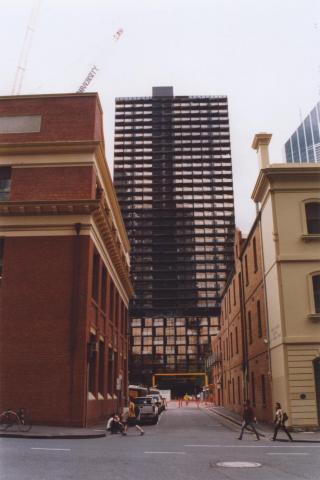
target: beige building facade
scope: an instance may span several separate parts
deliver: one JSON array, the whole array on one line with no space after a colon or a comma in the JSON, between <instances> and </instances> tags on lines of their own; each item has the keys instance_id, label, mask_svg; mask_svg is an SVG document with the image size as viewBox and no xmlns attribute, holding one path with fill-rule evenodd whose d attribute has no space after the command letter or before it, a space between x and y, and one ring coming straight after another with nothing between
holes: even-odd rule
<instances>
[{"instance_id":1,"label":"beige building facade","mask_svg":"<svg viewBox=\"0 0 320 480\"><path fill-rule=\"evenodd\" d=\"M272 397L274 402L279 401L288 413L290 426L314 428L320 425L320 240L320 164L269 164L268 147L271 138L271 134L256 134L252 147L257 150L260 166L260 172L252 196L260 210L263 266L266 299Z\"/></svg>"}]
</instances>

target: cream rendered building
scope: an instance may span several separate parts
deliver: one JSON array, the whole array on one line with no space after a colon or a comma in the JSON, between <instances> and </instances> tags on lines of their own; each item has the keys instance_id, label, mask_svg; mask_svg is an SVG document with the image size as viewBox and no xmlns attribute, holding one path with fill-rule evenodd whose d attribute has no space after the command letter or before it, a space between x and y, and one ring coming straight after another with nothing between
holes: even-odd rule
<instances>
[{"instance_id":1,"label":"cream rendered building","mask_svg":"<svg viewBox=\"0 0 320 480\"><path fill-rule=\"evenodd\" d=\"M318 427L320 422L320 320L319 297L320 271L320 164L269 164L268 147L271 138L270 134L261 133L255 136L252 147L257 150L260 166L260 172L252 196L253 200L259 205L261 217L262 242L267 313L268 313L270 371L273 402L279 401L289 414L289 425L313 428Z\"/></svg>"}]
</instances>

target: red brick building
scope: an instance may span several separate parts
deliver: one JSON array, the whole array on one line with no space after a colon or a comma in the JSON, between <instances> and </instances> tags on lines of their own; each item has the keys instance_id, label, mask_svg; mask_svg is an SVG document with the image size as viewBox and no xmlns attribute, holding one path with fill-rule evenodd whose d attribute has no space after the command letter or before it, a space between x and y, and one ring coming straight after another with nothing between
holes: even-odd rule
<instances>
[{"instance_id":1,"label":"red brick building","mask_svg":"<svg viewBox=\"0 0 320 480\"><path fill-rule=\"evenodd\" d=\"M260 421L272 421L271 379L270 372L268 345L268 340L263 273L260 225L260 216L258 215L247 238L242 238L241 232L237 229L235 239L235 267L229 278L222 295L220 323L220 331L217 337L213 338L212 346L214 363L212 369L212 376L216 394L216 403L238 413L242 411L243 400L250 398Z\"/></svg>"},{"instance_id":2,"label":"red brick building","mask_svg":"<svg viewBox=\"0 0 320 480\"><path fill-rule=\"evenodd\" d=\"M97 94L33 95L34 96L0 97L0 386L0 409L26 407L36 423L82 426L95 423L125 403L127 395L127 313L128 303L133 291L129 276L129 244L105 157L101 107Z\"/></svg>"}]
</instances>

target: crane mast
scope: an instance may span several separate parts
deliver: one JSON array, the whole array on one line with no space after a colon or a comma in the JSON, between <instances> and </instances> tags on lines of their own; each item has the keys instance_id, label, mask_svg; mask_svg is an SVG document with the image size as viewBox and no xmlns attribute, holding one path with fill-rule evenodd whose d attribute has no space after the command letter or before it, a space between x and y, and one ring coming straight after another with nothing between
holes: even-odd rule
<instances>
[{"instance_id":1,"label":"crane mast","mask_svg":"<svg viewBox=\"0 0 320 480\"><path fill-rule=\"evenodd\" d=\"M36 0L32 9L24 37L22 48L20 54L18 65L16 71L13 85L11 95L19 95L21 91L24 76L27 66L28 58L32 42L33 35L36 27L36 23L40 6L41 0Z\"/></svg>"}]
</instances>

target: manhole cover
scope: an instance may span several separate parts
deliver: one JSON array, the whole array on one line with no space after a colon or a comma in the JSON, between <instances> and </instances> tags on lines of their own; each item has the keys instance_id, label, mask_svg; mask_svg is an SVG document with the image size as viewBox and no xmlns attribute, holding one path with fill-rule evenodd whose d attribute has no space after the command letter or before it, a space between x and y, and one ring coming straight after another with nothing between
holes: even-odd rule
<instances>
[{"instance_id":1,"label":"manhole cover","mask_svg":"<svg viewBox=\"0 0 320 480\"><path fill-rule=\"evenodd\" d=\"M261 465L260 463L252 462L219 462L215 465L222 467L237 468L251 468L260 467Z\"/></svg>"}]
</instances>

